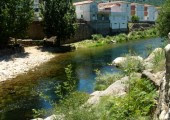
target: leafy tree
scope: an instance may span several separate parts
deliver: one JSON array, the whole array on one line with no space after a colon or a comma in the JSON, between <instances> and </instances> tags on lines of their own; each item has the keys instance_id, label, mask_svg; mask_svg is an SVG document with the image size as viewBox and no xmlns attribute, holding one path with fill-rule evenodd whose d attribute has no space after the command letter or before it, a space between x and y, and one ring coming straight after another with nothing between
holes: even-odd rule
<instances>
[{"instance_id":1,"label":"leafy tree","mask_svg":"<svg viewBox=\"0 0 170 120\"><path fill-rule=\"evenodd\" d=\"M165 4L163 5L160 11L160 12L157 22L159 32L162 37L167 37L167 36L170 31L170 0L166 0Z\"/></svg>"},{"instance_id":2,"label":"leafy tree","mask_svg":"<svg viewBox=\"0 0 170 120\"><path fill-rule=\"evenodd\" d=\"M30 0L0 0L0 48L5 47L7 44L10 36L11 37L17 38L23 36L26 31L28 26L32 20L33 16L33 6L32 8L33 2Z\"/></svg>"},{"instance_id":3,"label":"leafy tree","mask_svg":"<svg viewBox=\"0 0 170 120\"><path fill-rule=\"evenodd\" d=\"M45 0L45 6L43 10L44 20L44 29L47 36L47 37L56 36L57 36L57 39L55 43L58 46L60 46L60 42L68 39L75 34L76 26L76 20L75 9L73 5L71 0Z\"/></svg>"},{"instance_id":4,"label":"leafy tree","mask_svg":"<svg viewBox=\"0 0 170 120\"><path fill-rule=\"evenodd\" d=\"M139 22L139 17L137 16L132 16L132 18L131 19L133 23Z\"/></svg>"}]
</instances>

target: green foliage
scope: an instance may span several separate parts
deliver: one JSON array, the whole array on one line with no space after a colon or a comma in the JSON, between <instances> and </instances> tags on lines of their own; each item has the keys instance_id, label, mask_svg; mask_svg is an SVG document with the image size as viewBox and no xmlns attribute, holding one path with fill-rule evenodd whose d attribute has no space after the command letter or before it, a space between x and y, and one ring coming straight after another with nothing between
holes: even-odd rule
<instances>
[{"instance_id":1,"label":"green foliage","mask_svg":"<svg viewBox=\"0 0 170 120\"><path fill-rule=\"evenodd\" d=\"M157 24L159 32L159 34L163 37L167 37L169 32L170 32L170 20L169 22L170 16L170 6L169 8L170 4L170 0L166 0L165 4L163 5L161 9L158 17Z\"/></svg>"},{"instance_id":2,"label":"green foliage","mask_svg":"<svg viewBox=\"0 0 170 120\"><path fill-rule=\"evenodd\" d=\"M140 120L144 119L146 120L150 120L151 118L151 112L155 104L156 91L154 86L149 80L143 79L136 79L131 78L130 83L129 93L127 95L120 97L115 97L109 96L111 97L105 97L101 100L100 104L96 108L97 111L96 112L100 118L105 118L105 120L136 120L136 119Z\"/></svg>"},{"instance_id":3,"label":"green foliage","mask_svg":"<svg viewBox=\"0 0 170 120\"><path fill-rule=\"evenodd\" d=\"M92 34L92 39L95 40L99 40L104 37L100 34L94 34L93 36Z\"/></svg>"},{"instance_id":4,"label":"green foliage","mask_svg":"<svg viewBox=\"0 0 170 120\"><path fill-rule=\"evenodd\" d=\"M23 36L27 29L31 21L32 23L33 13L34 12L32 6L33 1L31 0L1 0L0 3L0 47L4 47L4 45L7 45L9 38L10 37L18 38Z\"/></svg>"},{"instance_id":5,"label":"green foliage","mask_svg":"<svg viewBox=\"0 0 170 120\"><path fill-rule=\"evenodd\" d=\"M131 19L133 23L139 22L139 17L137 16L132 16Z\"/></svg>"},{"instance_id":6,"label":"green foliage","mask_svg":"<svg viewBox=\"0 0 170 120\"><path fill-rule=\"evenodd\" d=\"M134 72L138 72L142 71L144 67L142 63L139 59L135 58L132 56L130 55L132 54L128 55L127 53L125 62L123 62L123 63L120 67L123 71L125 74L129 75Z\"/></svg>"},{"instance_id":7,"label":"green foliage","mask_svg":"<svg viewBox=\"0 0 170 120\"><path fill-rule=\"evenodd\" d=\"M118 80L119 80L124 76L121 74L113 74L109 73L101 74L102 73L98 70L96 70L96 75L98 76L94 79L96 79L96 83L95 90L104 90L108 87L113 83Z\"/></svg>"},{"instance_id":8,"label":"green foliage","mask_svg":"<svg viewBox=\"0 0 170 120\"><path fill-rule=\"evenodd\" d=\"M43 12L44 20L44 29L47 36L47 37L56 36L57 36L56 46L60 46L60 41L62 40L66 40L68 39L75 34L76 26L76 18L75 9L71 1L69 0L45 0L45 6L42 12Z\"/></svg>"},{"instance_id":9,"label":"green foliage","mask_svg":"<svg viewBox=\"0 0 170 120\"><path fill-rule=\"evenodd\" d=\"M119 34L115 36L109 36L103 37L100 35L95 35L94 34L93 39L89 40L87 40L72 44L77 48L86 47L95 47L102 46L108 44L122 43L125 42L134 40L147 39L145 38L157 37L158 35L158 31L157 29L153 27L153 28L148 29L143 31L134 31L129 33L128 35L123 33L121 34Z\"/></svg>"},{"instance_id":10,"label":"green foliage","mask_svg":"<svg viewBox=\"0 0 170 120\"><path fill-rule=\"evenodd\" d=\"M155 72L164 70L165 68L165 51L158 51L160 52L156 52L154 55L154 58L152 62L153 64L153 69Z\"/></svg>"},{"instance_id":11,"label":"green foliage","mask_svg":"<svg viewBox=\"0 0 170 120\"><path fill-rule=\"evenodd\" d=\"M72 65L68 65L65 69L65 73L66 73L67 80L61 83L56 86L56 90L55 92L60 98L61 99L62 99L66 96L64 95L68 95L74 91L76 87L76 79L74 76L73 78Z\"/></svg>"}]
</instances>

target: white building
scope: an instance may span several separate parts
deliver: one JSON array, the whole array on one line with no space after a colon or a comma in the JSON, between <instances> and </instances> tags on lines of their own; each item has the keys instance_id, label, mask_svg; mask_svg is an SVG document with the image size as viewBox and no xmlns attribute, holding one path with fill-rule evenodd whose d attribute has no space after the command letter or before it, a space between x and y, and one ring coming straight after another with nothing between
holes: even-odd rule
<instances>
[{"instance_id":1,"label":"white building","mask_svg":"<svg viewBox=\"0 0 170 120\"><path fill-rule=\"evenodd\" d=\"M139 21L144 21L145 20L144 17L144 5L143 4L135 3L131 3L131 16L138 16L139 17Z\"/></svg>"},{"instance_id":2,"label":"white building","mask_svg":"<svg viewBox=\"0 0 170 120\"><path fill-rule=\"evenodd\" d=\"M109 2L105 3L101 3L98 5L99 9L99 14L100 12L108 14L110 22L110 28L113 30L111 31L127 30L128 25L128 21L127 12L123 11L123 7L121 7L121 5L117 3L113 2Z\"/></svg>"},{"instance_id":3,"label":"white building","mask_svg":"<svg viewBox=\"0 0 170 120\"><path fill-rule=\"evenodd\" d=\"M125 12L127 16L128 21L131 21L131 6L130 2L120 1L114 1L116 2L112 2L114 3L120 7L121 12Z\"/></svg>"},{"instance_id":4,"label":"white building","mask_svg":"<svg viewBox=\"0 0 170 120\"><path fill-rule=\"evenodd\" d=\"M157 18L156 13L157 15L156 11L157 13L156 7L152 5L145 4L144 7L144 11L145 15L144 13L145 17L145 21L147 21L154 22Z\"/></svg>"},{"instance_id":5,"label":"white building","mask_svg":"<svg viewBox=\"0 0 170 120\"><path fill-rule=\"evenodd\" d=\"M42 2L42 0L34 0L33 5L35 18L35 21L41 21L42 19L40 16L40 11L41 13L40 8L40 2Z\"/></svg>"},{"instance_id":6,"label":"white building","mask_svg":"<svg viewBox=\"0 0 170 120\"><path fill-rule=\"evenodd\" d=\"M77 19L80 19L86 21L90 22L88 21L93 21L97 20L97 16L98 10L97 3L91 0L86 1L78 2L77 2L72 5L74 5L76 9L76 13Z\"/></svg>"}]
</instances>

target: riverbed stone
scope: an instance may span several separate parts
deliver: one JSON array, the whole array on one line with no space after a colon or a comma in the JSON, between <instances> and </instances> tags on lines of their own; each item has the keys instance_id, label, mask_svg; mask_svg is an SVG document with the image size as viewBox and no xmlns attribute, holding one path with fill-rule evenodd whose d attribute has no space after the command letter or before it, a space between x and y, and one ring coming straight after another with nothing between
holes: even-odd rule
<instances>
[{"instance_id":1,"label":"riverbed stone","mask_svg":"<svg viewBox=\"0 0 170 120\"><path fill-rule=\"evenodd\" d=\"M114 59L112 63L112 65L119 67L125 62L126 62L127 58L128 57L119 57L115 59ZM144 60L142 57L138 56L130 56L131 59L140 60L138 61L143 62Z\"/></svg>"},{"instance_id":2,"label":"riverbed stone","mask_svg":"<svg viewBox=\"0 0 170 120\"><path fill-rule=\"evenodd\" d=\"M91 105L97 105L99 102L101 97L106 96L121 96L126 94L127 88L127 84L126 84L129 79L130 78L126 76L126 77L123 78L115 82L111 85L105 90L103 91L99 91L92 93L90 98L88 100L86 104Z\"/></svg>"}]
</instances>

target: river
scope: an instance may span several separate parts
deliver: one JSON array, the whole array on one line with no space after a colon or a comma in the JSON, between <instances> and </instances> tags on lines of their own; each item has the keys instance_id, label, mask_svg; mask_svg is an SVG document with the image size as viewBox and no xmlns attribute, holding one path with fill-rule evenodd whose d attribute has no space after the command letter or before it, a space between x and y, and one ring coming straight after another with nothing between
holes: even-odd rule
<instances>
[{"instance_id":1,"label":"river","mask_svg":"<svg viewBox=\"0 0 170 120\"><path fill-rule=\"evenodd\" d=\"M28 120L32 118L32 109L38 109L43 108L47 109L51 107L50 104L41 97L36 94L42 93L49 97L52 100L56 100L55 88L57 84L61 81L66 80L66 76L64 70L65 67L70 64L73 66L73 70L74 76L78 79L77 90L89 93L91 93L94 91L95 83L95 79L96 75L94 70L99 69L103 73L107 72L114 73L121 71L113 66L107 65L110 63L117 57L124 55L132 51L141 56L145 58L149 54L147 49L149 45L153 49L162 45L161 38L151 38L153 39L135 41L121 44L113 45L108 45L100 47L95 48L81 49L71 52L61 54L57 57L39 67L35 70L28 72L28 74L21 75L11 81L7 81L0 84L0 120Z\"/></svg>"}]
</instances>

